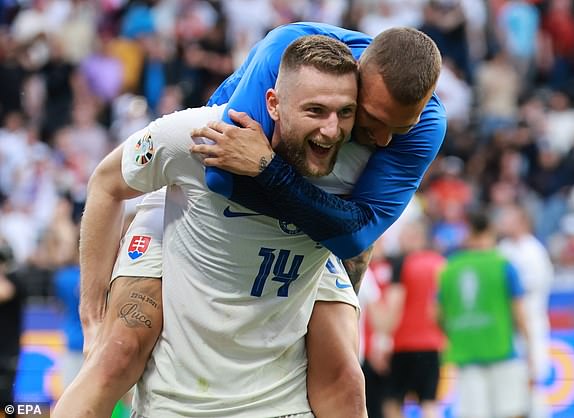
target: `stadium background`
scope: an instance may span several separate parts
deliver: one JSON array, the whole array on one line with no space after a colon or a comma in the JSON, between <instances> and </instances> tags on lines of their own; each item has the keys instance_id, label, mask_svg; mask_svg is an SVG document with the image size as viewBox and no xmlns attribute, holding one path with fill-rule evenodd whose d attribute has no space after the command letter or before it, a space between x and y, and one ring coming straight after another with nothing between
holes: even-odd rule
<instances>
[{"instance_id":1,"label":"stadium background","mask_svg":"<svg viewBox=\"0 0 574 418\"><path fill-rule=\"evenodd\" d=\"M437 89L447 108L449 128L443 149L426 177L412 206L432 223L432 243L445 254L460 246L465 234L464 209L485 204L494 216L508 203L517 202L532 214L536 236L545 244L556 267L550 306L553 370L545 389L555 417L574 417L574 108L574 6L572 0L165 0L134 1L120 0L3 0L0 4L0 234L14 251L14 267L25 280L27 294L21 355L16 384L16 398L21 401L54 401L62 391L61 359L68 348L63 304L55 295L54 274L75 263L77 224L83 204L88 177L99 160L130 133L156 117L184 107L202 105L213 89L240 63L250 46L274 26L299 20L328 22L374 35L391 26L415 26L435 39L443 55L444 69ZM440 390L446 417L453 395L452 372L445 367ZM389 239L388 254L398 251ZM407 408L410 416L417 416L416 408Z\"/></svg>"}]
</instances>

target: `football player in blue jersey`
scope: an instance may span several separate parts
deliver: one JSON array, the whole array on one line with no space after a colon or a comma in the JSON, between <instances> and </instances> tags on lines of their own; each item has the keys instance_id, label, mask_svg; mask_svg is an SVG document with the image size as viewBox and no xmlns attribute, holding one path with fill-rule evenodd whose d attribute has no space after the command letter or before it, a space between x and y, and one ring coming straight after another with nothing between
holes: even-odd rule
<instances>
[{"instance_id":1,"label":"football player in blue jersey","mask_svg":"<svg viewBox=\"0 0 574 418\"><path fill-rule=\"evenodd\" d=\"M370 255L369 247L399 217L419 186L424 174L440 149L446 132L446 116L444 107L434 92L441 66L440 53L432 40L418 30L407 28L397 28L384 31L373 40L364 34L324 24L301 22L274 29L256 46L240 69L226 80L212 96L211 103L228 103L229 115L191 134L215 142L192 146L192 151L204 154L207 171L207 182L212 189L249 208L293 223L341 258L357 292ZM344 176L346 166L357 164L365 166L346 200L318 188L293 169L292 164L274 153L268 139L275 123L272 116L265 113L264 102L254 98L264 96L265 90L274 85L282 48L301 35L310 33L328 35L345 42L358 60L360 81L357 113L351 141L370 147L371 153L364 155L359 147L346 153L343 146L332 177ZM309 358L308 393L314 412L321 416L345 416L345 394L353 394L352 384L356 370L350 367L354 341L348 333L335 331L342 315L353 315L342 303L317 299L307 339L307 349ZM325 152L317 144L309 143L303 152L310 154ZM340 347L327 359L322 344L326 341L333 347ZM252 195L267 195L266 205L255 204ZM315 340L317 334L323 338Z\"/></svg>"},{"instance_id":2,"label":"football player in blue jersey","mask_svg":"<svg viewBox=\"0 0 574 418\"><path fill-rule=\"evenodd\" d=\"M216 144L194 146L192 151L206 154L205 163L247 176L232 176L208 167L207 182L212 189L249 208L293 223L345 261L345 265L357 288L368 259L368 248L400 215L415 192L426 170L438 152L446 130L445 112L438 98L433 93L440 69L440 55L434 43L422 33L412 29L396 29L385 32L373 40L363 34L326 25L301 23L284 26L274 30L253 50L245 64L221 86L212 99L211 104L229 102L228 108L239 110L243 113L229 112L228 122L237 122L240 127L215 123L192 134L212 139ZM263 98L267 88L273 87L282 51L294 39L307 34L323 34L340 39L348 45L359 60L360 80L359 104L354 140L369 147L367 157L359 151L355 162L364 166L363 173L345 200L316 188L269 148L267 139L273 128L273 119L265 114L265 104L245 93L260 91ZM341 329L342 317L355 314L340 303L318 301L310 321L307 342L309 361L308 391L311 405L316 416L362 416L361 408L351 409L364 400L364 388L353 345L349 333L357 330ZM103 314L100 308L91 312L83 311L84 323L88 329L101 323ZM300 152L320 154L322 144L307 143ZM269 197L265 205L253 204L251 197L255 192ZM126 346L141 355L140 340ZM118 350L119 358L129 358L127 351ZM131 368L130 361L120 361L122 367ZM128 332L114 338L129 339ZM326 346L330 347L330 356L323 355ZM248 149L249 158L236 158L245 154ZM255 166L247 164L248 159L255 162Z\"/></svg>"}]
</instances>

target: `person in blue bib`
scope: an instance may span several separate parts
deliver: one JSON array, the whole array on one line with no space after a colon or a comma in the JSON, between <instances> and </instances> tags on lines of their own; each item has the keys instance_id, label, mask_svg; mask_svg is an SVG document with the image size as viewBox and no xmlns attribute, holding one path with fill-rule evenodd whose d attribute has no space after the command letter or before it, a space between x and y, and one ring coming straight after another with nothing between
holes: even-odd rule
<instances>
[{"instance_id":1,"label":"person in blue bib","mask_svg":"<svg viewBox=\"0 0 574 418\"><path fill-rule=\"evenodd\" d=\"M446 113L434 91L441 65L440 53L430 38L415 29L402 28L386 31L374 39L364 34L318 23L295 23L276 28L254 47L244 64L219 87L210 100L209 105L228 103L223 119L191 132L196 145L190 145L192 151L205 155L207 187L253 211L280 219L287 229L298 228L342 260L357 291L369 258L371 244L399 217L417 189L424 174L436 156L443 141L446 129ZM351 141L342 145L335 168L324 165L339 149L316 138L309 138L297 149L281 154L295 156L287 161L276 155L269 142L275 119L266 109L267 91L274 87L283 50L296 38L313 34L324 35L338 39L346 44L358 61L360 80L357 115ZM316 300L307 335L308 375L307 389L311 406L316 416L337 417L364 416L350 410L364 401L364 381L356 356L357 327L355 309L334 297ZM153 346L132 335L128 327L105 327L106 338L125 342L123 346L100 348L95 355L114 359L126 369L133 369L143 357L140 346L150 351ZM94 296L86 299L81 312L85 329L96 329L110 313L104 313L99 295L104 295L109 283L101 282L91 288ZM304 109L305 118L330 118L320 105ZM301 171L297 156L317 163L309 165L307 171ZM354 181L346 182L349 167L362 173ZM99 253L98 263L104 266L113 255ZM138 353L132 360L126 346ZM117 282L111 294L120 291ZM330 194L328 190L337 190L338 195ZM329 356L325 356L325 347L329 347ZM281 137L290 132L280 132ZM143 279L136 286L143 286Z\"/></svg>"}]
</instances>

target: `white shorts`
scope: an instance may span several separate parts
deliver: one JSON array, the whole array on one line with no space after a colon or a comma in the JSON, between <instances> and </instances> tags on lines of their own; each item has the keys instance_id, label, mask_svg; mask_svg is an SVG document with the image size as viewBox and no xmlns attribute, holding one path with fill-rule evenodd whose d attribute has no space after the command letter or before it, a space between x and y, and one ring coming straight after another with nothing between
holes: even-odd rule
<instances>
[{"instance_id":1,"label":"white shorts","mask_svg":"<svg viewBox=\"0 0 574 418\"><path fill-rule=\"evenodd\" d=\"M482 418L503 418L527 415L529 404L529 394L528 373L526 364L521 358L493 363L488 365L470 365L460 367L457 372L457 416L463 418L467 417Z\"/></svg>"},{"instance_id":2,"label":"white shorts","mask_svg":"<svg viewBox=\"0 0 574 418\"><path fill-rule=\"evenodd\" d=\"M122 240L120 248L112 274L111 280L120 277L147 278L161 278L163 273L162 268L162 252L164 200L160 198L146 199L137 206L137 211Z\"/></svg>"},{"instance_id":3,"label":"white shorts","mask_svg":"<svg viewBox=\"0 0 574 418\"><path fill-rule=\"evenodd\" d=\"M127 230L122 240L120 250L114 268L111 280L120 277L145 278L162 278L162 272L163 209L164 210L163 200L159 194L155 199L146 199L138 205L136 215ZM359 302L350 280L340 260L332 254L325 267L317 293L316 301L337 302L346 303L355 307L359 313Z\"/></svg>"}]
</instances>

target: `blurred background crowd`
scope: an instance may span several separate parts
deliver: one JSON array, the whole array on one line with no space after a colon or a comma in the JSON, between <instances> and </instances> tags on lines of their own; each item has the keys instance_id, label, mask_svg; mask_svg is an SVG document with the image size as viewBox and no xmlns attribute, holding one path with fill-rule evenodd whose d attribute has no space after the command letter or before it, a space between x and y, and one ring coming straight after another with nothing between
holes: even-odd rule
<instances>
[{"instance_id":1,"label":"blurred background crowd","mask_svg":"<svg viewBox=\"0 0 574 418\"><path fill-rule=\"evenodd\" d=\"M251 46L275 26L300 20L325 22L375 35L392 26L412 26L421 29L436 42L443 56L443 70L436 90L447 108L449 126L443 148L401 220L382 238L380 259L402 255L401 238L405 224L423 222L428 245L445 257L465 244L469 230L465 215L470 208L485 207L500 238L510 238L525 228L512 211L519 207L529 221L527 229L540 243L554 270L550 275L533 279L546 300L551 291L574 290L574 62L574 0L62 0L4 0L0 2L0 266L0 329L15 328L17 311L6 300L53 305L57 299L74 316L79 274L77 267L78 226L91 173L102 157L133 132L157 117L187 107L202 106L215 88L243 61ZM81 351L81 336L76 325L66 325L69 348ZM1 283L9 274L13 288Z\"/></svg>"}]
</instances>

